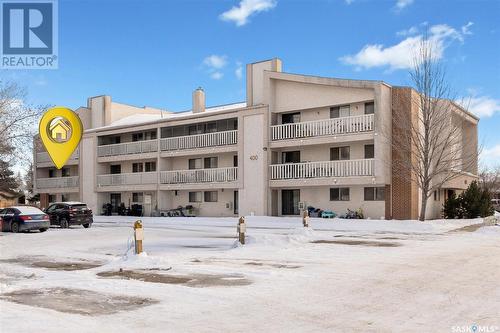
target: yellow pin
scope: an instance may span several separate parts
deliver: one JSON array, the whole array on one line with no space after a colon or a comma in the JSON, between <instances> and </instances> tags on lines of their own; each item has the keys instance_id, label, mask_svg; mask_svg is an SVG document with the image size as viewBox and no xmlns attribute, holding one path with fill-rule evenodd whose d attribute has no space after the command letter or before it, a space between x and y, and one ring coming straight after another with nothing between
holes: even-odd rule
<instances>
[{"instance_id":1,"label":"yellow pin","mask_svg":"<svg viewBox=\"0 0 500 333\"><path fill-rule=\"evenodd\" d=\"M80 119L78 115L70 109L63 107L55 107L48 110L42 117L39 124L39 134L44 145L50 157L57 168L61 169L65 164L78 145L81 139L83 131L83 127Z\"/></svg>"}]
</instances>

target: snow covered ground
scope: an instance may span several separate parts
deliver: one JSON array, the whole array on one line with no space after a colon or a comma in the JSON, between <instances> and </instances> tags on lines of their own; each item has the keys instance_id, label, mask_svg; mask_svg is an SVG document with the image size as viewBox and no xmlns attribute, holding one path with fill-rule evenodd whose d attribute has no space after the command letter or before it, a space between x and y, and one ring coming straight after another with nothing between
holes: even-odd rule
<instances>
[{"instance_id":1,"label":"snow covered ground","mask_svg":"<svg viewBox=\"0 0 500 333\"><path fill-rule=\"evenodd\" d=\"M303 229L300 218L248 217L247 245L239 247L236 242L236 218L143 218L145 230L144 255L136 256L127 250L131 241L133 217L96 217L92 228L52 229L44 233L0 234L0 332L297 332L353 332L458 332L474 324L500 331L500 226L473 226L483 220L438 220L421 223L416 221L341 220L311 219L311 228Z\"/></svg>"}]
</instances>

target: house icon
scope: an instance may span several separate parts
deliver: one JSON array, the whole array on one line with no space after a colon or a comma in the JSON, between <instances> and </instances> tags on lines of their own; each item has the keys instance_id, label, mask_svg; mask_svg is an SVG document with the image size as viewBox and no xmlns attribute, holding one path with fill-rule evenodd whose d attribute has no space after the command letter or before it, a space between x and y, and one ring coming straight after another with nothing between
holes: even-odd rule
<instances>
[{"instance_id":1,"label":"house icon","mask_svg":"<svg viewBox=\"0 0 500 333\"><path fill-rule=\"evenodd\" d=\"M51 138L55 141L60 142L64 142L68 140L70 135L71 127L67 124L65 122L62 118L55 118L51 123L49 127L49 130Z\"/></svg>"}]
</instances>

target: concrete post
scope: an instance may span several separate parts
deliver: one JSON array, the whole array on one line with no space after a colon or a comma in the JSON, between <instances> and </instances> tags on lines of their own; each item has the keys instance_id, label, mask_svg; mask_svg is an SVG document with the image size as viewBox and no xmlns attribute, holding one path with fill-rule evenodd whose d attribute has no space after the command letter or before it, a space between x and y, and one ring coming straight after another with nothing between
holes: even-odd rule
<instances>
[{"instance_id":1,"label":"concrete post","mask_svg":"<svg viewBox=\"0 0 500 333\"><path fill-rule=\"evenodd\" d=\"M143 241L144 237L143 228L142 222L139 220L134 223L134 230L135 250L135 254L139 254L143 252Z\"/></svg>"},{"instance_id":2,"label":"concrete post","mask_svg":"<svg viewBox=\"0 0 500 333\"><path fill-rule=\"evenodd\" d=\"M308 211L306 210L303 211L303 215L302 222L304 227L309 227L309 220Z\"/></svg>"},{"instance_id":3,"label":"concrete post","mask_svg":"<svg viewBox=\"0 0 500 333\"><path fill-rule=\"evenodd\" d=\"M238 222L237 229L238 234L239 238L239 242L243 245L245 244L245 236L246 228L245 219L244 217L240 217Z\"/></svg>"}]
</instances>

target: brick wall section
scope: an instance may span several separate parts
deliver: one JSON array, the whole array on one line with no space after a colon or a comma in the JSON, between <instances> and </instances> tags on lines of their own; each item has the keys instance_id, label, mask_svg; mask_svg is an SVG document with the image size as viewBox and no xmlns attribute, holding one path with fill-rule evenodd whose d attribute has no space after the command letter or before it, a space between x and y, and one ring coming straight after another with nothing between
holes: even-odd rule
<instances>
[{"instance_id":1,"label":"brick wall section","mask_svg":"<svg viewBox=\"0 0 500 333\"><path fill-rule=\"evenodd\" d=\"M411 171L395 167L395 163L399 159L406 159L415 158L414 154L409 152L408 149L398 149L394 145L392 148L392 156L393 160L392 167L392 189L391 193L392 201L392 219L417 219L419 202L418 193L418 188L412 180L415 176ZM392 113L393 117L392 136L403 135L406 130L401 124L406 124L407 128L412 120L415 124L417 120L417 109L415 102L417 97L415 92L411 88L401 87L392 87ZM399 122L398 126L394 126L396 121Z\"/></svg>"}]
</instances>

